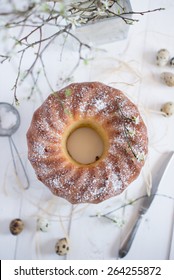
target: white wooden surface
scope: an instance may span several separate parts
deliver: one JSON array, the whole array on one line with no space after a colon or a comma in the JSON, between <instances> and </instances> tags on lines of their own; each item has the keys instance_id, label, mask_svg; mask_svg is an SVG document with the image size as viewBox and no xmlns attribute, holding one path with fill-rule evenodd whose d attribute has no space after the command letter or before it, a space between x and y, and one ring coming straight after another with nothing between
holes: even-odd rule
<instances>
[{"instance_id":1,"label":"white wooden surface","mask_svg":"<svg viewBox=\"0 0 174 280\"><path fill-rule=\"evenodd\" d=\"M117 259L119 246L138 210L139 203L114 212L112 215L118 222L124 220L125 224L121 228L116 224L104 218L90 217L98 213L106 213L115 209L130 199L134 199L145 192L149 175L155 176L158 172L158 166L168 152L174 150L174 117L166 118L154 112L160 110L162 104L169 101L174 101L174 89L168 87L161 82L159 77L161 72L166 71L174 72L169 66L160 68L155 65L155 54L161 48L167 48L174 57L174 33L173 29L174 23L174 4L172 0L141 1L135 0L131 2L134 10L140 11L152 9L158 7L166 7L165 11L142 16L139 23L131 26L128 38L123 41L101 46L102 51L97 51L88 66L81 64L74 75L74 81L78 82L85 81L100 81L124 91L139 107L147 124L149 135L149 156L145 166L139 178L120 196L96 205L84 205L72 206L63 199L55 197L36 178L27 158L26 132L30 123L33 111L41 104L42 98L36 94L29 102L26 98L30 85L27 81L19 91L20 105L18 109L21 116L21 126L13 137L25 164L30 179L31 185L29 190L24 191L15 177L7 138L0 138L1 153L0 162L0 259L53 259L57 260L66 259ZM152 206L144 218L130 251L125 258L130 259L174 259L174 204L172 199L161 197L156 197ZM13 85L17 68L16 63L7 63L0 66L0 102L7 102L12 103L13 98L11 90ZM57 240L67 235L70 239L70 253L65 257L60 257L55 254L54 247ZM58 63L59 75L64 75L69 66L75 59L76 52L65 48L64 55L64 63ZM9 231L9 224L12 219L20 217L25 222L25 230L18 236L12 236ZM36 227L37 217L48 217L51 223L49 233L37 232ZM54 47L47 54L47 65L50 69L52 82L56 81L57 73L52 66L56 52ZM162 194L174 197L174 172L170 173L167 185L160 190ZM51 92L42 80L40 84L43 94L43 100ZM1 37L1 52L5 47L5 43ZM21 180L24 185L25 181L21 174Z\"/></svg>"}]
</instances>

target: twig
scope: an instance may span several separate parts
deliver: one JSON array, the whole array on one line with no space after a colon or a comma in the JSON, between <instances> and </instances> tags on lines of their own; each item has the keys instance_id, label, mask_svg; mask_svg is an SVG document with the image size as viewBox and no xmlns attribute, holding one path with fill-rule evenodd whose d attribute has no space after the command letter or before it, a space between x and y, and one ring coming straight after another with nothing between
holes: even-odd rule
<instances>
[{"instance_id":1,"label":"twig","mask_svg":"<svg viewBox=\"0 0 174 280\"><path fill-rule=\"evenodd\" d=\"M22 62L24 55L25 51L22 51L21 56L19 62L18 68L17 75L15 82L15 83L12 89L14 90L14 100L17 105L19 104L19 101L17 97L17 91L18 83L21 71L21 69Z\"/></svg>"},{"instance_id":2,"label":"twig","mask_svg":"<svg viewBox=\"0 0 174 280\"><path fill-rule=\"evenodd\" d=\"M148 195L143 195L139 197L134 199L129 202L125 203L118 207L106 213L102 214L89 215L91 216L89 217L95 218L93 217L99 218L97 217L102 217L110 220L114 222L116 221L111 217L109 217L109 215L118 211L119 210L128 206L134 205L136 202L140 200L148 197ZM168 196L169 195L154 193L156 194L151 194L151 196L158 196L174 200L174 197Z\"/></svg>"},{"instance_id":3,"label":"twig","mask_svg":"<svg viewBox=\"0 0 174 280\"><path fill-rule=\"evenodd\" d=\"M121 13L120 15L129 15L127 14L134 15L142 15L142 16L148 13L154 13L152 12L162 11L166 9L164 8L156 8L156 9L144 11L142 13L141 11L139 12L132 11L126 12Z\"/></svg>"},{"instance_id":4,"label":"twig","mask_svg":"<svg viewBox=\"0 0 174 280\"><path fill-rule=\"evenodd\" d=\"M7 55L0 55L1 60L0 61L1 64L3 64L3 62L7 61L5 60L10 60L11 57Z\"/></svg>"},{"instance_id":5,"label":"twig","mask_svg":"<svg viewBox=\"0 0 174 280\"><path fill-rule=\"evenodd\" d=\"M17 37L13 37L15 42L13 49L17 49L16 53L20 55L18 66L17 74L13 89L14 91L14 100L18 104L17 91L19 84L19 79L21 72L21 67L25 53L32 48L37 47L34 58L29 68L24 71L25 74L20 84L27 78L29 74L34 75L34 70L39 61L43 69L43 74L50 88L52 88L47 75L43 58L43 55L53 42L63 34L65 34L66 38L69 36L79 44L77 52L78 52L78 56L76 64L71 70L66 80L74 73L79 66L81 60L85 60L82 55L82 50L85 48L92 49L89 45L84 43L71 31L72 27L86 24L87 23L91 23L104 18L119 17L128 24L139 21L137 19L133 19L128 15L143 15L145 14L165 10L162 8L152 10L136 12L130 11L126 11L125 9L118 0L112 0L109 4L99 1L92 0L86 1L79 1L75 4L71 3L64 9L60 10L58 1L54 0L51 1L47 0L48 3L45 11L43 7L44 3L33 3L22 9L17 9L13 1L9 1L7 7L8 10L1 11L0 16L7 22L2 26L6 29L15 29L21 28ZM46 37L42 36L47 26L57 29L54 33ZM0 55L0 64L10 59L13 57L6 54ZM65 44L66 39L60 52L60 58L61 60ZM36 85L36 79L32 79L34 83L34 88ZM114 11L115 7L118 8L118 12ZM38 35L36 39L34 39L34 35ZM33 89L31 91L33 95Z\"/></svg>"}]
</instances>

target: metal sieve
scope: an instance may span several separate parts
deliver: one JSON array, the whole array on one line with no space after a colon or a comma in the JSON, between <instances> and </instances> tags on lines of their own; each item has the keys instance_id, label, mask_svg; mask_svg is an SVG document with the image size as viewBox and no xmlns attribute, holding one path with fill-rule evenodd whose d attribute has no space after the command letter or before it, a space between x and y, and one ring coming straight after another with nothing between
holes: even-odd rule
<instances>
[{"instance_id":1,"label":"metal sieve","mask_svg":"<svg viewBox=\"0 0 174 280\"><path fill-rule=\"evenodd\" d=\"M0 102L0 136L4 137L8 137L9 141L10 149L12 157L13 164L14 166L15 173L18 177L17 165L16 164L14 152L17 155L19 162L20 163L26 179L27 184L26 185L25 189L28 189L29 187L29 179L23 163L17 148L13 140L12 135L16 132L20 125L20 117L19 113L16 108L12 105L8 103L4 102Z\"/></svg>"}]
</instances>

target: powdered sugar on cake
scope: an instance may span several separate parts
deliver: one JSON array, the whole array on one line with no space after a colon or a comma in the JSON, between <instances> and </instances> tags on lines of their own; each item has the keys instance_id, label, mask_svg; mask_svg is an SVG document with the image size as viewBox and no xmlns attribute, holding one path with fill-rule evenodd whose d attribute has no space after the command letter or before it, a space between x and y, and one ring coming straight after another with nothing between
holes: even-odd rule
<instances>
[{"instance_id":1,"label":"powdered sugar on cake","mask_svg":"<svg viewBox=\"0 0 174 280\"><path fill-rule=\"evenodd\" d=\"M106 103L102 100L101 99L97 99L94 105L97 109L99 111L105 109L107 107Z\"/></svg>"},{"instance_id":2,"label":"powdered sugar on cake","mask_svg":"<svg viewBox=\"0 0 174 280\"><path fill-rule=\"evenodd\" d=\"M73 203L80 203L89 202L96 203L120 193L134 180L137 178L144 163L145 157L147 153L147 133L146 128L137 108L125 95L119 91L99 83L84 83L80 84L73 84L57 93L50 96L39 109L40 117L34 119L32 123L27 136L29 145L29 157L38 177L43 183L49 187L54 194L61 196ZM108 134L109 140L109 145L106 157L98 161L94 167L86 165L86 167L75 166L64 157L61 150L61 141L62 135L66 129L67 123L74 120L74 114L77 120L89 119L99 123ZM56 147L50 153L44 152L48 145ZM69 90L68 96L64 93ZM35 135L32 135L32 131L35 131ZM53 163L51 157L55 159Z\"/></svg>"}]
</instances>

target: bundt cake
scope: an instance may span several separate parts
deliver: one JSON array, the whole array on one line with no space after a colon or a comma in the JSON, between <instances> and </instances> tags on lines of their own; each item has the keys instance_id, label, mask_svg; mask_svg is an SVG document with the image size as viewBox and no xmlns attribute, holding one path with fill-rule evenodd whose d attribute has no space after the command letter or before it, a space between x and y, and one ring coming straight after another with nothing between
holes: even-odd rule
<instances>
[{"instance_id":1,"label":"bundt cake","mask_svg":"<svg viewBox=\"0 0 174 280\"><path fill-rule=\"evenodd\" d=\"M137 178L145 161L148 149L148 144L147 129L137 108L122 92L98 82L88 82L84 83L74 83L55 93L52 93L40 107L35 111L27 134L28 150L28 156L39 180L45 184L54 194L67 200L73 204L82 203L97 203L122 193L129 184ZM79 162L73 158L68 149L67 142L72 133L81 128L89 128L95 131L102 140L103 146L102 154L96 156L93 162L87 163Z\"/></svg>"}]
</instances>

